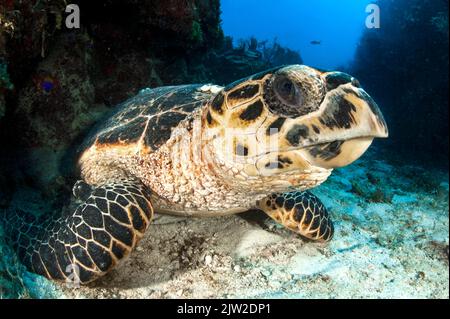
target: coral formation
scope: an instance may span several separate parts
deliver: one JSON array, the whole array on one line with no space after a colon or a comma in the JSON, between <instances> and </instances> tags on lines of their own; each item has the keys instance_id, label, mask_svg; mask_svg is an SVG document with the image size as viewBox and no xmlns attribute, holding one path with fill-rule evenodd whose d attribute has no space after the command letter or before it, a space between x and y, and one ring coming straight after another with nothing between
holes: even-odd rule
<instances>
[{"instance_id":1,"label":"coral formation","mask_svg":"<svg viewBox=\"0 0 450 319\"><path fill-rule=\"evenodd\" d=\"M20 264L15 254L11 250L7 244L2 240L3 232L2 228L0 226L0 299L9 298L53 298L60 297L61 294L53 284L26 271L25 267Z\"/></svg>"}]
</instances>

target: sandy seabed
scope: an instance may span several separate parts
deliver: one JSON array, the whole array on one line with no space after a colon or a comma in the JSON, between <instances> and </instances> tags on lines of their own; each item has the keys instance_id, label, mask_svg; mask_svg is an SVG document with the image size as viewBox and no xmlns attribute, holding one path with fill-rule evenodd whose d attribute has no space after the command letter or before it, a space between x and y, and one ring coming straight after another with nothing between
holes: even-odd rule
<instances>
[{"instance_id":1,"label":"sandy seabed","mask_svg":"<svg viewBox=\"0 0 450 319\"><path fill-rule=\"evenodd\" d=\"M415 166L391 166L385 161L366 158L334 172L328 181L313 191L328 208L335 224L335 236L329 244L319 244L306 241L278 225L261 212L253 211L237 215L204 219L175 217L158 215L134 253L108 275L89 285L77 289L69 288L62 284L54 284L33 275L25 283L31 289L52 290L53 295L64 298L437 298L449 298L449 185L447 172L420 168Z\"/></svg>"}]
</instances>

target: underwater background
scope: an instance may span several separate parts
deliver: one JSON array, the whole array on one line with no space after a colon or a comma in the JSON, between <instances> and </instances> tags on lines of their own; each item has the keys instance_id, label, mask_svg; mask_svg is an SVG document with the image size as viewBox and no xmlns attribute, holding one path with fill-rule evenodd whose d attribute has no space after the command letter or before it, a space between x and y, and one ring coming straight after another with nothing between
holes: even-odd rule
<instances>
[{"instance_id":1,"label":"underwater background","mask_svg":"<svg viewBox=\"0 0 450 319\"><path fill-rule=\"evenodd\" d=\"M354 76L379 105L387 121L390 138L376 141L361 159L347 167L336 170L326 183L313 190L330 210L336 227L335 237L328 246L319 246L304 242L265 218L253 213L204 220L165 218L157 219L135 254L105 277L91 285L73 290L30 273L22 266L0 230L0 298L173 298L246 297L301 298L449 298L448 63L448 0L321 0L315 1L293 0L139 0L70 1L80 7L81 28L70 29L65 26L67 0L0 0L0 216L13 207L35 214L58 214L64 202L68 201L73 183L77 180L74 170L75 151L90 127L114 106L139 92L142 88L191 83L212 83L223 85L278 65L303 63L318 68L345 71ZM380 28L367 28L366 21L372 13L365 10L372 3L380 8Z\"/></svg>"}]
</instances>

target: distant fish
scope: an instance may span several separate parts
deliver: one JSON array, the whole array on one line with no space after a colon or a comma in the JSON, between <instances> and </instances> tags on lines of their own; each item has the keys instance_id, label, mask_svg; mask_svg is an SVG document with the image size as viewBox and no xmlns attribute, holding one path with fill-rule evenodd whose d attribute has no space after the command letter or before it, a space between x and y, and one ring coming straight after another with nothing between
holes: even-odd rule
<instances>
[{"instance_id":1,"label":"distant fish","mask_svg":"<svg viewBox=\"0 0 450 319\"><path fill-rule=\"evenodd\" d=\"M310 42L310 44L315 45L320 45L321 43L321 41L315 40L314 40Z\"/></svg>"}]
</instances>

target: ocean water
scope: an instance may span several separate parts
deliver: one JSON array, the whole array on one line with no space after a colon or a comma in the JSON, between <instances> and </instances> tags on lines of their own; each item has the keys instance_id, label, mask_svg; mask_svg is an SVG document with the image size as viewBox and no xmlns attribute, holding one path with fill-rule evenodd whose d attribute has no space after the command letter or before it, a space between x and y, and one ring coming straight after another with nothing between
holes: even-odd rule
<instances>
[{"instance_id":1,"label":"ocean water","mask_svg":"<svg viewBox=\"0 0 450 319\"><path fill-rule=\"evenodd\" d=\"M18 1L0 1L0 36L0 282L0 298L416 298L449 298L448 51L448 1L392 0L282 0L220 0L91 2L80 0L68 5L65 1L43 2L36 6ZM174 217L158 213L132 254L95 282L79 286L68 261L80 260L87 268L107 269L111 262L98 245L82 253L69 247L92 245L82 239L106 230L124 238L136 227L117 216L106 226L92 227L82 237L78 217L71 217L96 188L82 183L80 200L74 197L71 190L82 174L77 164L85 146L92 142L91 133L105 125L117 126L119 119L108 120L120 107L131 114L133 97L144 103L161 103L161 110L146 110L159 118L148 122L133 118L102 139L116 147L136 143L142 130L147 132L142 140L156 150L167 140L179 122L193 112L190 93L179 93L170 101L170 90L157 88L195 83L205 97L205 104L210 105L222 88L243 78L289 65L305 65L314 69L291 67L299 82L276 75L247 102L236 102L235 110L247 108L239 117L245 128L260 117L248 106L260 99L263 109L286 126L296 124L286 139L314 167L334 167L331 177L310 191L326 206L334 225L334 236L329 243L317 243L295 234L257 209L225 217L219 210L207 218ZM322 92L336 90L346 85L353 90L360 86L371 96L327 98L320 90L318 99L312 93L319 73ZM185 186L159 175L151 190L161 197ZM214 186L207 186L200 195L188 197L188 202L212 203ZM237 123L209 112L204 121L228 128ZM366 129L364 137L378 135L364 153L355 127ZM247 130L246 156L260 140ZM52 239L49 234L64 229L69 222L71 230ZM390 136L385 136L376 104L385 120ZM328 119L320 116L327 105L335 106ZM287 183L289 176L275 174L278 183ZM176 102L185 108L176 112L168 111ZM300 137L309 137L313 150L305 146ZM342 111L351 104L356 115ZM372 114L370 119L358 112L363 109ZM275 186L265 179L267 192ZM320 126L312 140L313 124ZM236 203L241 197L241 189L234 195ZM139 170L155 172L143 164ZM60 277L58 282L41 275ZM257 124L265 129L269 120ZM355 143L346 145L349 135ZM53 224L60 219L63 227ZM244 90L239 99L247 98ZM283 86L275 86L280 78Z\"/></svg>"}]
</instances>

